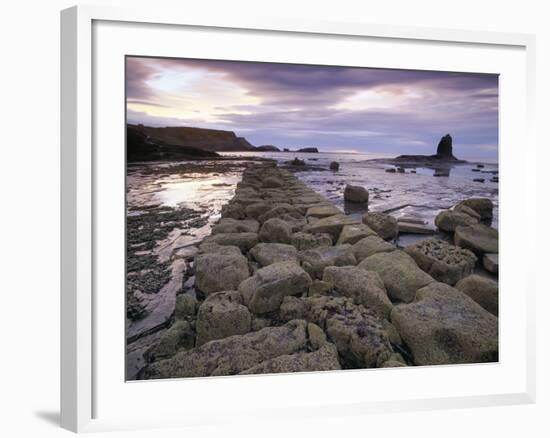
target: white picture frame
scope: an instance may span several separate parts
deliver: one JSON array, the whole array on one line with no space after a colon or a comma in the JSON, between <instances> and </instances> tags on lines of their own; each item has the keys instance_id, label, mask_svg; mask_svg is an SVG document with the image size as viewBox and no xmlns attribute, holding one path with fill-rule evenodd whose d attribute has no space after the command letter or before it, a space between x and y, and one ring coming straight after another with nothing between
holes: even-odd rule
<instances>
[{"instance_id":1,"label":"white picture frame","mask_svg":"<svg viewBox=\"0 0 550 438\"><path fill-rule=\"evenodd\" d=\"M501 315L501 347L510 341L502 336L511 322L504 319L513 304L519 315L515 321L518 351L514 366L500 390L495 386L483 393L468 392L468 388L448 394L432 392L432 396L418 396L414 388L400 396L366 398L356 394L348 400L345 393L324 401L314 394L299 400L295 405L286 406L275 395L272 406L254 406L236 398L235 409L225 413L216 405L208 407L209 415L199 409L191 417L180 410L164 412L162 407L151 408L151 416L131 415L131 411L102 413L101 397L105 398L102 356L96 353L102 348L102 332L96 325L104 300L98 304L97 295L99 257L97 237L99 219L97 208L102 191L98 186L98 173L103 172L102 161L95 152L96 143L103 135L95 125L102 117L98 113L101 100L95 93L102 70L93 64L104 47L101 35L93 29L100 23L148 27L150 32L183 29L200 30L201 34L230 31L256 36L268 34L270 38L339 38L339 44L359 43L364 40L423 46L448 44L474 50L478 48L513 54L518 74L515 79L522 83L514 97L521 101L518 125L510 128L510 136L523 143L523 152L534 152L533 128L534 92L534 36L529 35L378 25L363 23L320 22L303 19L245 18L228 22L220 18L196 15L187 10L167 11L152 7L146 10L88 6L79 6L62 11L61 16L61 366L61 426L75 432L186 425L206 423L214 411L218 422L228 417L288 415L303 417L412 410L531 403L535 401L535 344L534 277L527 264L518 265L518 269L504 280L520 290ZM318 385L317 376L311 374L210 379L190 379L186 385L189 391L246 392L271 380L271 385ZM502 167L501 197L520 197L535 204L535 175L522 167L514 177L522 182L516 188L506 182L506 172L514 163L513 151L501 151ZM447 378L449 367L420 367L410 370L383 370L399 380L403 372L415 373L415 380ZM124 383L120 385L130 389L133 395L142 390L159 394L182 381ZM523 220L533 221L525 212L503 208L503 227L511 227ZM339 373L337 385L353 384L354 379L373 378L374 372L364 371ZM494 370L477 366L462 366L457 372L494 374ZM501 246L512 248L522 245L534 245L534 241L518 242L511 237L501 240ZM109 33L114 50L124 51L124 39ZM110 315L101 315L102 324L112 324ZM497 366L505 368L509 357L504 357ZM512 254L509 262L501 262L506 267L512 264ZM509 134L503 133L504 145Z\"/></svg>"}]
</instances>

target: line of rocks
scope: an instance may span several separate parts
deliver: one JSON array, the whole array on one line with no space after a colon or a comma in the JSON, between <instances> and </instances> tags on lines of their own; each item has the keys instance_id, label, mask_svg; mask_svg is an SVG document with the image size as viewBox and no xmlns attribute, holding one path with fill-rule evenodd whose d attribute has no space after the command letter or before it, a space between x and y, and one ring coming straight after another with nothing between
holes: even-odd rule
<instances>
[{"instance_id":1,"label":"line of rocks","mask_svg":"<svg viewBox=\"0 0 550 438\"><path fill-rule=\"evenodd\" d=\"M324 370L493 361L498 359L498 319L494 307L494 288L487 292L487 284L480 285L472 274L478 257L473 251L430 238L402 251L392 243L398 232L397 222L389 215L368 212L361 221L347 216L289 172L272 164L263 163L246 169L233 197L222 210L222 218L203 241L194 260L195 286L198 299L186 292L177 296L174 323L146 353L147 366L137 376L144 379Z\"/></svg>"}]
</instances>

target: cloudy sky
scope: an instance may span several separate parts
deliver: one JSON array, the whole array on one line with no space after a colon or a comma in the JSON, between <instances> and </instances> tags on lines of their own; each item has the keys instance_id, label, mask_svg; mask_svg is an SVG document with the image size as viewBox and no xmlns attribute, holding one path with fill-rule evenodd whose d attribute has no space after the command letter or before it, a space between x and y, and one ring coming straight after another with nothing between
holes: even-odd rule
<instances>
[{"instance_id":1,"label":"cloudy sky","mask_svg":"<svg viewBox=\"0 0 550 438\"><path fill-rule=\"evenodd\" d=\"M498 79L496 75L282 64L155 58L127 57L127 119L129 123L140 123L151 126L187 126L231 130L258 146L268 144L289 148L314 146L324 151L357 151L430 154L434 152L440 137L447 133L452 134L455 155L462 158L496 159L498 155Z\"/></svg>"}]
</instances>

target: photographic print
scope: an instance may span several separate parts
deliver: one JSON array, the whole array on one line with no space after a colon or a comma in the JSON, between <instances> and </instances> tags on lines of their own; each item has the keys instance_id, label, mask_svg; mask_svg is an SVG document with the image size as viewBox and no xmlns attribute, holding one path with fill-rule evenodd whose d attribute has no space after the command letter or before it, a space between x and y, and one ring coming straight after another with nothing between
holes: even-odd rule
<instances>
[{"instance_id":1,"label":"photographic print","mask_svg":"<svg viewBox=\"0 0 550 438\"><path fill-rule=\"evenodd\" d=\"M499 84L498 75L477 73L126 56L126 380L136 380L302 372L498 362Z\"/></svg>"}]
</instances>

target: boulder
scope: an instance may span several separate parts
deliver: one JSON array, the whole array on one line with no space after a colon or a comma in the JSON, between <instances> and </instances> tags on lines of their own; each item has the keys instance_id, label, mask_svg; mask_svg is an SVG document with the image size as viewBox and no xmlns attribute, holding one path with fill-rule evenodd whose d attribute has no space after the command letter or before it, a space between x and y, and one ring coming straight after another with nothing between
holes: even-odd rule
<instances>
[{"instance_id":1,"label":"boulder","mask_svg":"<svg viewBox=\"0 0 550 438\"><path fill-rule=\"evenodd\" d=\"M493 217L493 207L494 207L493 203L490 199L486 198L470 198L459 203L458 205L464 205L470 208L480 215L481 220L491 220Z\"/></svg>"},{"instance_id":2,"label":"boulder","mask_svg":"<svg viewBox=\"0 0 550 438\"><path fill-rule=\"evenodd\" d=\"M260 243L251 249L250 253L255 260L263 267L274 263L287 261L299 264L298 253L295 247L291 245L278 243Z\"/></svg>"},{"instance_id":3,"label":"boulder","mask_svg":"<svg viewBox=\"0 0 550 438\"><path fill-rule=\"evenodd\" d=\"M405 248L405 252L413 258L420 268L432 276L435 280L453 285L461 279L473 273L477 258L471 251L450 244L442 240L436 239L427 239L415 243Z\"/></svg>"},{"instance_id":4,"label":"boulder","mask_svg":"<svg viewBox=\"0 0 550 438\"><path fill-rule=\"evenodd\" d=\"M479 222L479 220L472 216L463 212L454 210L444 210L437 215L435 219L435 225L441 230L448 232L454 232L457 226L464 226L473 225Z\"/></svg>"},{"instance_id":5,"label":"boulder","mask_svg":"<svg viewBox=\"0 0 550 438\"><path fill-rule=\"evenodd\" d=\"M255 314L261 314L277 310L286 295L295 295L306 293L312 281L309 275L299 266L292 262L278 262L260 269L251 277L241 283L239 287L239 291L242 295L244 304Z\"/></svg>"},{"instance_id":6,"label":"boulder","mask_svg":"<svg viewBox=\"0 0 550 438\"><path fill-rule=\"evenodd\" d=\"M305 233L301 232L297 232L292 235L291 240L291 244L299 251L307 250L323 246L332 246L333 241L330 235L325 233L315 234Z\"/></svg>"},{"instance_id":7,"label":"boulder","mask_svg":"<svg viewBox=\"0 0 550 438\"><path fill-rule=\"evenodd\" d=\"M342 229L337 242L338 245L343 244L354 244L360 240L368 236L377 236L376 232L375 232L365 224L355 224L353 225L345 225Z\"/></svg>"},{"instance_id":8,"label":"boulder","mask_svg":"<svg viewBox=\"0 0 550 438\"><path fill-rule=\"evenodd\" d=\"M288 355L284 355L265 361L239 374L267 374L280 373L303 372L325 371L332 370L340 370L341 368L338 358L338 353L336 347L331 343L326 343L314 352L300 352Z\"/></svg>"},{"instance_id":9,"label":"boulder","mask_svg":"<svg viewBox=\"0 0 550 438\"><path fill-rule=\"evenodd\" d=\"M474 274L460 280L455 287L470 297L482 307L489 312L498 317L498 283L488 278L477 275Z\"/></svg>"},{"instance_id":10,"label":"boulder","mask_svg":"<svg viewBox=\"0 0 550 438\"><path fill-rule=\"evenodd\" d=\"M234 255L238 256L243 254L242 253L238 246L225 245L221 245L214 242L203 242L199 248L199 254L215 253L222 255Z\"/></svg>"},{"instance_id":11,"label":"boulder","mask_svg":"<svg viewBox=\"0 0 550 438\"><path fill-rule=\"evenodd\" d=\"M415 302L395 306L391 314L391 321L395 325L404 341L412 353L415 365L428 365L470 363L489 362L498 361L498 318L485 310L464 293L444 283L433 283L417 291Z\"/></svg>"},{"instance_id":12,"label":"boulder","mask_svg":"<svg viewBox=\"0 0 550 438\"><path fill-rule=\"evenodd\" d=\"M364 259L357 267L378 273L384 283L387 292L392 301L399 301L407 303L413 301L417 290L425 286L434 281L432 277L418 267L414 260L406 253L396 249L395 251L383 253L378 253Z\"/></svg>"},{"instance_id":13,"label":"boulder","mask_svg":"<svg viewBox=\"0 0 550 438\"><path fill-rule=\"evenodd\" d=\"M288 214L298 218L302 216L302 215L295 206L287 203L279 203L275 205L272 205L269 210L258 217L258 220L262 223L269 219L274 218L278 218L283 215Z\"/></svg>"},{"instance_id":14,"label":"boulder","mask_svg":"<svg viewBox=\"0 0 550 438\"><path fill-rule=\"evenodd\" d=\"M150 364L144 371L143 377L153 379L234 375L251 368L273 358L302 351L307 345L306 321L291 321L283 326L277 327L269 327L243 335L235 335L223 339L211 341L197 348L177 354L171 358Z\"/></svg>"},{"instance_id":15,"label":"boulder","mask_svg":"<svg viewBox=\"0 0 550 438\"><path fill-rule=\"evenodd\" d=\"M248 261L244 255L212 253L200 254L195 257L195 286L201 291L206 294L231 289L236 289L242 281L249 277Z\"/></svg>"},{"instance_id":16,"label":"boulder","mask_svg":"<svg viewBox=\"0 0 550 438\"><path fill-rule=\"evenodd\" d=\"M328 266L339 266L354 265L356 264L356 260L351 249L351 245L347 244L345 245L339 245L328 247L319 247L314 249L303 251L299 254L303 267L312 277L320 279L323 275L324 268Z\"/></svg>"},{"instance_id":17,"label":"boulder","mask_svg":"<svg viewBox=\"0 0 550 438\"><path fill-rule=\"evenodd\" d=\"M338 214L331 216L322 218L304 228L304 231L314 234L323 233L329 234L334 242L337 241L342 230L345 225L356 225L360 223L358 220L342 214Z\"/></svg>"},{"instance_id":18,"label":"boulder","mask_svg":"<svg viewBox=\"0 0 550 438\"><path fill-rule=\"evenodd\" d=\"M301 231L307 224L307 222L306 218L302 216L298 217L296 217L290 214L283 214L278 218L289 224L293 233Z\"/></svg>"},{"instance_id":19,"label":"boulder","mask_svg":"<svg viewBox=\"0 0 550 438\"><path fill-rule=\"evenodd\" d=\"M227 233L240 233L244 232L257 233L259 229L259 222L253 219L248 219L238 220L230 218L222 218L217 225L212 226L212 234Z\"/></svg>"},{"instance_id":20,"label":"boulder","mask_svg":"<svg viewBox=\"0 0 550 438\"><path fill-rule=\"evenodd\" d=\"M265 188L278 188L283 186L284 184L282 180L278 178L274 177L268 177L264 179L262 186Z\"/></svg>"},{"instance_id":21,"label":"boulder","mask_svg":"<svg viewBox=\"0 0 550 438\"><path fill-rule=\"evenodd\" d=\"M499 249L498 242L498 231L495 229L480 223L469 226L460 226L455 229L455 234L454 239L455 245L469 249L478 255L482 255L486 253L498 253Z\"/></svg>"},{"instance_id":22,"label":"boulder","mask_svg":"<svg viewBox=\"0 0 550 438\"><path fill-rule=\"evenodd\" d=\"M394 251L396 249L395 245L394 245L386 241L376 235L372 236L369 236L362 239L355 243L352 247L352 251L358 263L369 257L377 253Z\"/></svg>"},{"instance_id":23,"label":"boulder","mask_svg":"<svg viewBox=\"0 0 550 438\"><path fill-rule=\"evenodd\" d=\"M257 219L264 214L271 210L272 206L271 204L262 201L260 202L256 202L245 207L245 212L246 216L250 218Z\"/></svg>"},{"instance_id":24,"label":"boulder","mask_svg":"<svg viewBox=\"0 0 550 438\"><path fill-rule=\"evenodd\" d=\"M325 345L327 341L327 337L323 330L317 325L313 323L307 323L307 329L309 342L314 349L318 349Z\"/></svg>"},{"instance_id":25,"label":"boulder","mask_svg":"<svg viewBox=\"0 0 550 438\"><path fill-rule=\"evenodd\" d=\"M156 360L167 358L172 356L182 349L188 350L193 348L195 343L195 334L189 322L178 320L161 335L157 343L150 348L145 352L144 356L149 362Z\"/></svg>"},{"instance_id":26,"label":"boulder","mask_svg":"<svg viewBox=\"0 0 550 438\"><path fill-rule=\"evenodd\" d=\"M330 170L334 171L338 171L340 166L338 162L334 161L332 162L331 162L329 166Z\"/></svg>"},{"instance_id":27,"label":"boulder","mask_svg":"<svg viewBox=\"0 0 550 438\"><path fill-rule=\"evenodd\" d=\"M463 204L458 203L453 209L453 211L463 213L468 215L478 220L479 222L481 219L481 217L476 211L464 204Z\"/></svg>"},{"instance_id":28,"label":"boulder","mask_svg":"<svg viewBox=\"0 0 550 438\"><path fill-rule=\"evenodd\" d=\"M313 281L308 291L308 296L321 295L330 295L333 289L331 284L320 280L313 280Z\"/></svg>"},{"instance_id":29,"label":"boulder","mask_svg":"<svg viewBox=\"0 0 550 438\"><path fill-rule=\"evenodd\" d=\"M382 318L388 318L393 306L387 295L383 282L377 273L368 271L357 267L347 266L342 267L330 266L324 269L323 276L323 281L332 285L335 291L342 295L352 299L355 304L360 304L373 311Z\"/></svg>"},{"instance_id":30,"label":"boulder","mask_svg":"<svg viewBox=\"0 0 550 438\"><path fill-rule=\"evenodd\" d=\"M368 191L362 186L346 185L344 191L344 200L348 202L357 203L368 203L369 195Z\"/></svg>"},{"instance_id":31,"label":"boulder","mask_svg":"<svg viewBox=\"0 0 550 438\"><path fill-rule=\"evenodd\" d=\"M194 318L197 311L197 299L193 295L189 294L181 294L176 297L176 304L175 311L174 315L176 319L183 319Z\"/></svg>"},{"instance_id":32,"label":"boulder","mask_svg":"<svg viewBox=\"0 0 550 438\"><path fill-rule=\"evenodd\" d=\"M291 242L292 234L292 227L286 222L281 219L277 218L272 218L265 221L260 229L259 238L262 242L273 243L283 243L287 244Z\"/></svg>"},{"instance_id":33,"label":"boulder","mask_svg":"<svg viewBox=\"0 0 550 438\"><path fill-rule=\"evenodd\" d=\"M498 253L487 253L489 254L484 254L482 260L483 267L489 272L496 274L498 274L499 268L499 264Z\"/></svg>"},{"instance_id":34,"label":"boulder","mask_svg":"<svg viewBox=\"0 0 550 438\"><path fill-rule=\"evenodd\" d=\"M435 234L435 229L427 225L423 224L414 223L403 221L398 221L398 233L419 234Z\"/></svg>"},{"instance_id":35,"label":"boulder","mask_svg":"<svg viewBox=\"0 0 550 438\"><path fill-rule=\"evenodd\" d=\"M238 233L222 233L216 234L206 237L203 241L203 243L216 243L223 246L236 246L243 252L247 252L254 246L258 243L258 234L249 232L240 232Z\"/></svg>"},{"instance_id":36,"label":"boulder","mask_svg":"<svg viewBox=\"0 0 550 438\"><path fill-rule=\"evenodd\" d=\"M362 219L363 223L367 225L377 233L382 239L387 240L392 240L396 238L398 234L398 224L397 219L384 213L370 212L364 215Z\"/></svg>"},{"instance_id":37,"label":"boulder","mask_svg":"<svg viewBox=\"0 0 550 438\"><path fill-rule=\"evenodd\" d=\"M196 344L198 346L212 340L225 338L234 335L244 334L251 331L251 315L247 307L242 304L242 298L238 291L224 291L209 295L199 308L197 317L196 326L197 335Z\"/></svg>"},{"instance_id":38,"label":"boulder","mask_svg":"<svg viewBox=\"0 0 550 438\"><path fill-rule=\"evenodd\" d=\"M342 213L339 209L331 205L318 205L320 206L315 206L308 208L306 213L306 217L315 217L320 218L332 216L337 215Z\"/></svg>"}]
</instances>

